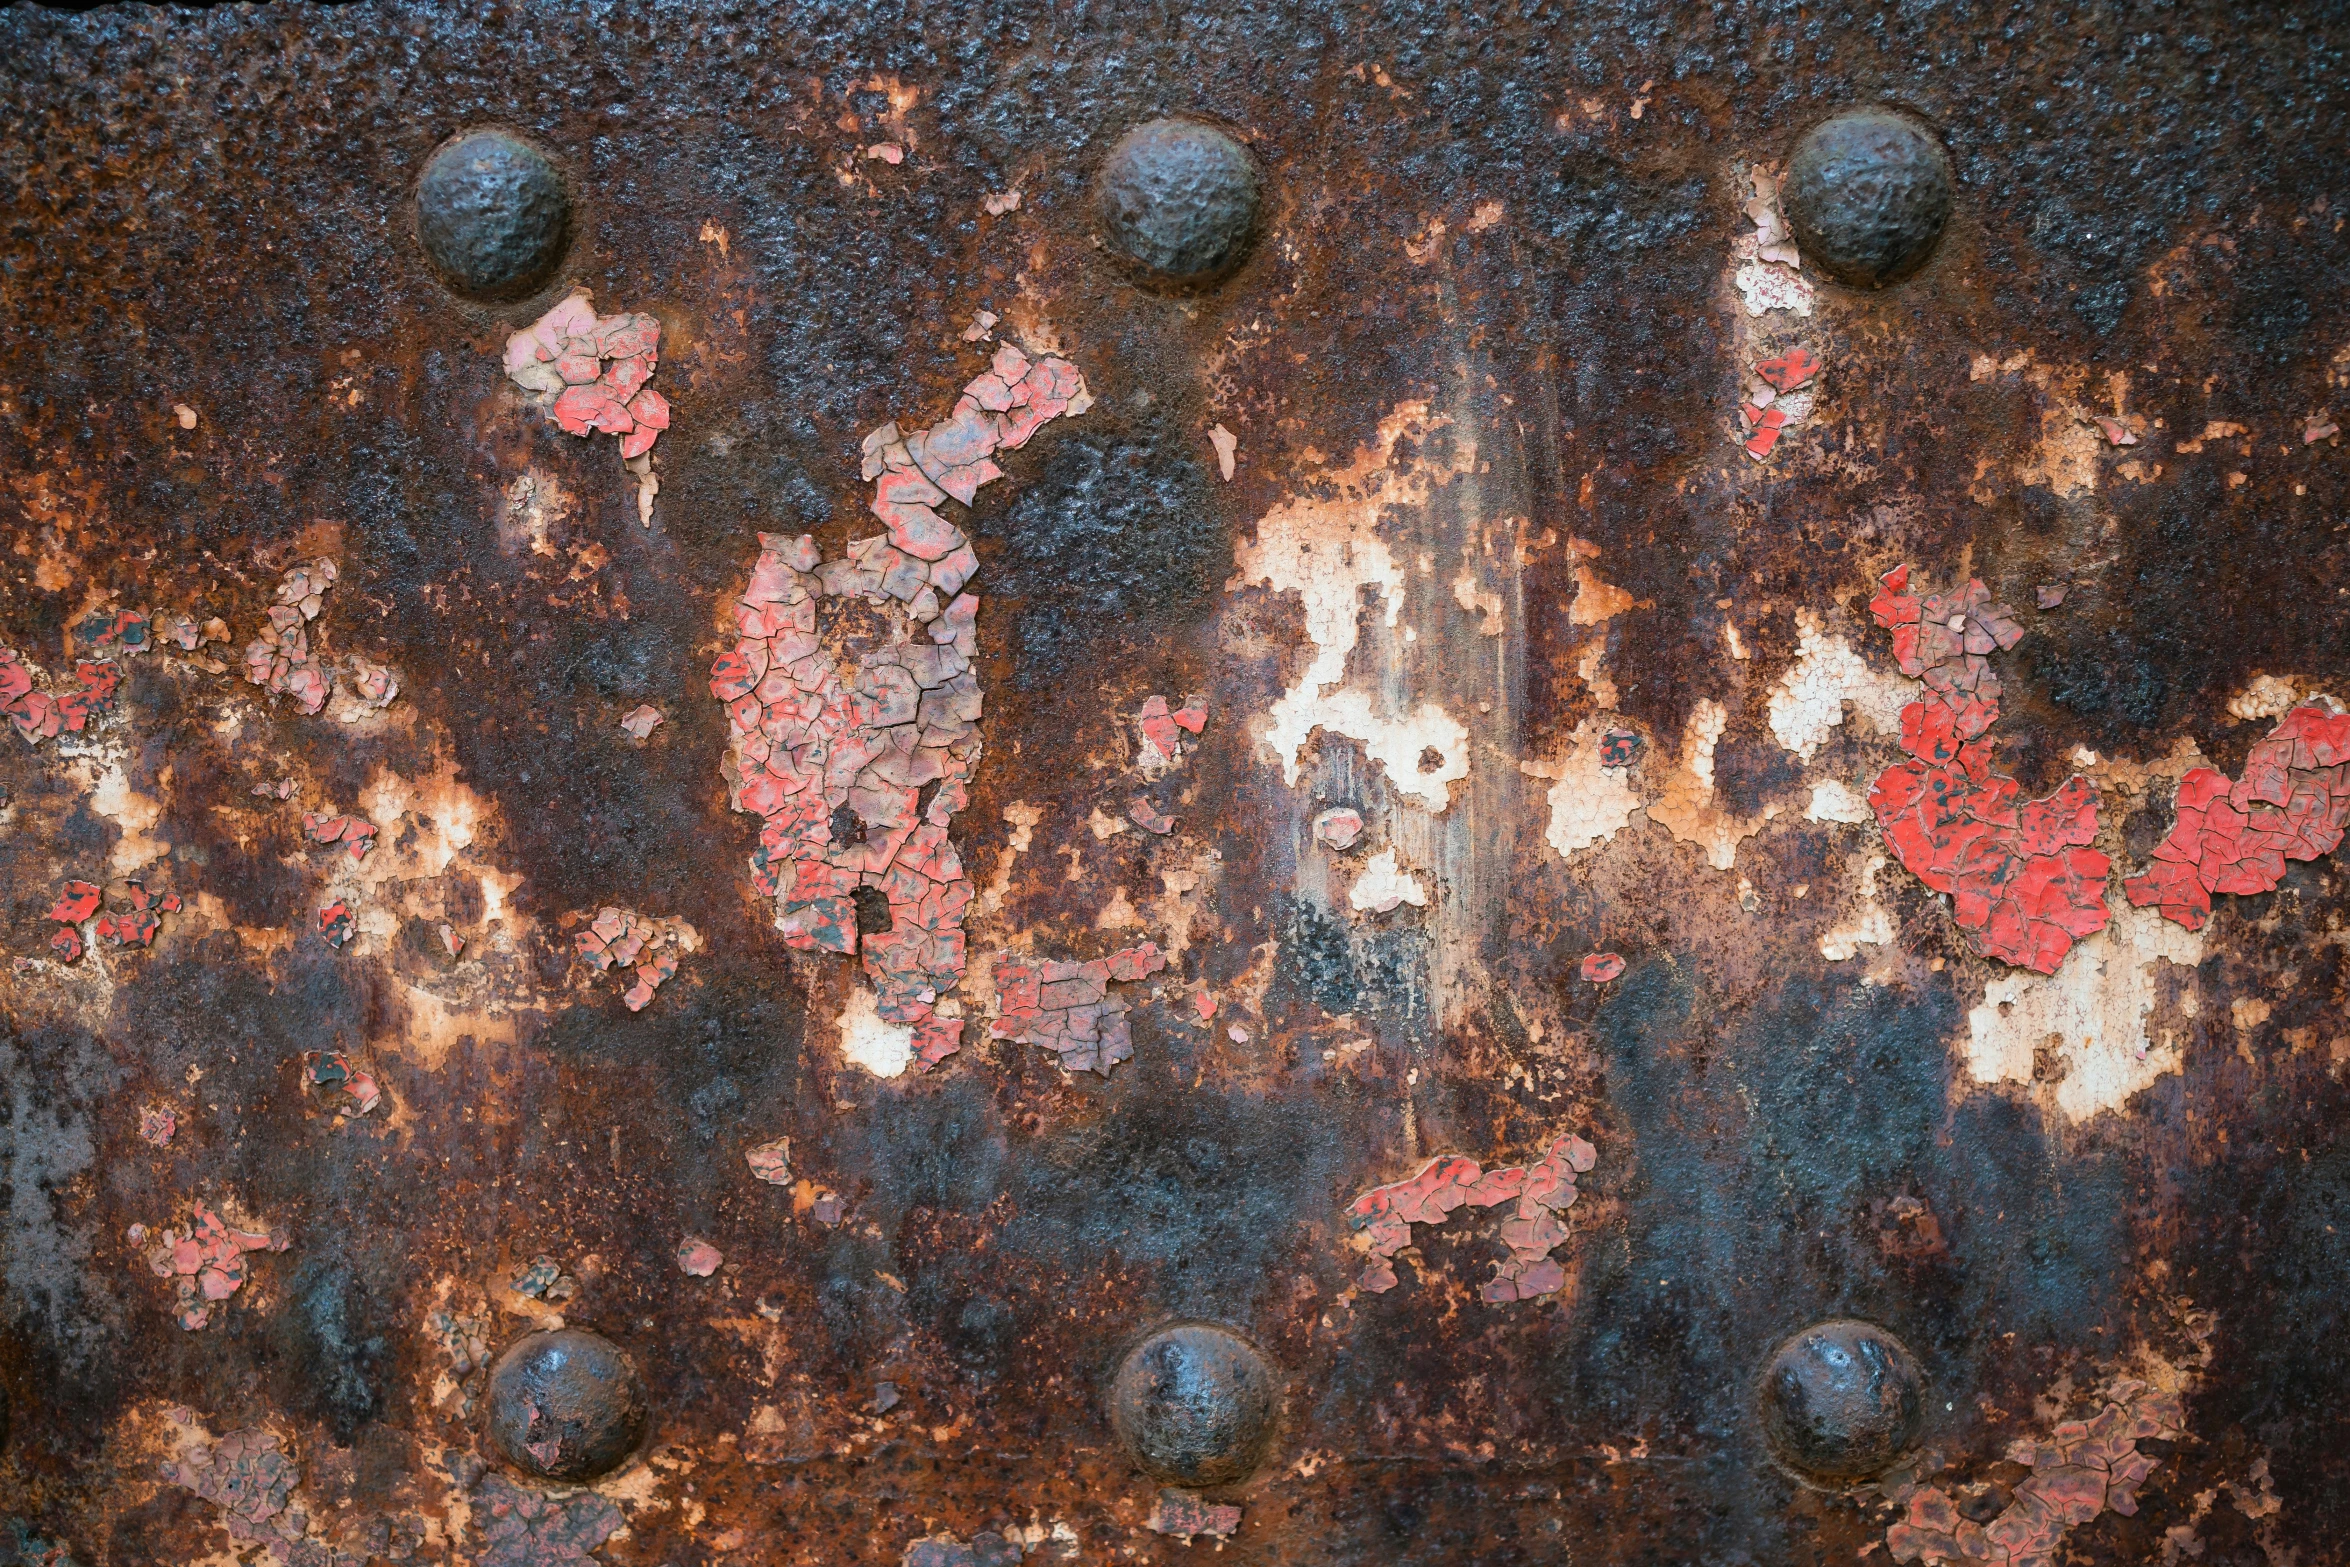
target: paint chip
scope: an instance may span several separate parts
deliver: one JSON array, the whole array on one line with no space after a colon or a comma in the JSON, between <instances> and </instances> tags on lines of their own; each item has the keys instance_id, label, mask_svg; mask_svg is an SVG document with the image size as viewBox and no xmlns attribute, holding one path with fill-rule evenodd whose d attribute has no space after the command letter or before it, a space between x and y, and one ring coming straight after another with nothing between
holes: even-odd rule
<instances>
[{"instance_id":1,"label":"paint chip","mask_svg":"<svg viewBox=\"0 0 2350 1567\"><path fill-rule=\"evenodd\" d=\"M746 1161L755 1178L762 1182L775 1185L786 1185L791 1181L790 1158L790 1138L784 1137L756 1145L746 1151Z\"/></svg>"},{"instance_id":2,"label":"paint chip","mask_svg":"<svg viewBox=\"0 0 2350 1567\"><path fill-rule=\"evenodd\" d=\"M724 1259L719 1250L703 1239L689 1236L680 1242L676 1252L676 1261L683 1272L694 1277L709 1277L719 1269Z\"/></svg>"},{"instance_id":3,"label":"paint chip","mask_svg":"<svg viewBox=\"0 0 2350 1567\"><path fill-rule=\"evenodd\" d=\"M646 458L672 416L667 399L648 384L656 371L661 324L655 316L636 312L597 318L584 291L569 295L538 320L509 338L504 357L505 372L563 431L582 438L597 430L618 437L624 462ZM649 523L649 500L639 500L644 522ZM649 465L639 478L650 479Z\"/></svg>"},{"instance_id":4,"label":"paint chip","mask_svg":"<svg viewBox=\"0 0 2350 1567\"><path fill-rule=\"evenodd\" d=\"M1224 481L1230 482L1235 475L1237 443L1236 437L1220 423L1209 428L1208 437L1215 451L1221 476Z\"/></svg>"},{"instance_id":5,"label":"paint chip","mask_svg":"<svg viewBox=\"0 0 2350 1567\"><path fill-rule=\"evenodd\" d=\"M1618 954L1611 952L1589 954L1580 961L1579 972L1582 980L1592 983L1607 983L1619 977L1625 970L1625 960Z\"/></svg>"},{"instance_id":6,"label":"paint chip","mask_svg":"<svg viewBox=\"0 0 2350 1567\"><path fill-rule=\"evenodd\" d=\"M1390 1259L1411 1244L1411 1226L1416 1223L1440 1224L1459 1206L1491 1207L1515 1198L1516 1214L1501 1225L1501 1238L1512 1254L1479 1293L1488 1304L1530 1299L1556 1292L1565 1282L1564 1270L1549 1254L1570 1235L1565 1215L1578 1199L1577 1177L1595 1167L1596 1153L1590 1144L1572 1133L1554 1138L1534 1164L1482 1170L1477 1160L1452 1154L1431 1159L1414 1177L1369 1189L1349 1206L1345 1217L1371 1258L1356 1281L1369 1293L1382 1293L1399 1283Z\"/></svg>"},{"instance_id":7,"label":"paint chip","mask_svg":"<svg viewBox=\"0 0 2350 1567\"><path fill-rule=\"evenodd\" d=\"M1106 1078L1114 1065L1133 1056L1126 1001L1109 990L1111 982L1135 982L1167 968L1167 959L1152 942L1146 942L1099 959L1081 961L1039 960L1006 953L995 960L993 975L999 1014L990 1026L990 1037L1030 1044L1056 1052L1064 1071L1090 1070Z\"/></svg>"},{"instance_id":8,"label":"paint chip","mask_svg":"<svg viewBox=\"0 0 2350 1567\"><path fill-rule=\"evenodd\" d=\"M1315 818L1312 827L1314 837L1328 848L1342 852L1353 847L1362 835L1365 823L1360 812L1350 807L1337 807L1325 811Z\"/></svg>"},{"instance_id":9,"label":"paint chip","mask_svg":"<svg viewBox=\"0 0 2350 1567\"><path fill-rule=\"evenodd\" d=\"M225 1224L212 1207L198 1203L187 1229L166 1228L145 1255L150 1272L174 1282L176 1320L185 1331L198 1331L208 1324L213 1307L231 1297L248 1279L247 1255L261 1251L284 1252L290 1244L281 1232L242 1231Z\"/></svg>"},{"instance_id":10,"label":"paint chip","mask_svg":"<svg viewBox=\"0 0 2350 1567\"><path fill-rule=\"evenodd\" d=\"M1388 913L1403 904L1424 908L1427 901L1426 892L1416 877L1400 868L1395 850L1389 849L1372 856L1348 893L1349 906L1357 912Z\"/></svg>"},{"instance_id":11,"label":"paint chip","mask_svg":"<svg viewBox=\"0 0 2350 1567\"><path fill-rule=\"evenodd\" d=\"M1156 1533L1177 1538L1187 1544L1195 1537L1204 1536L1221 1541L1238 1530L1243 1510L1235 1505L1208 1502L1196 1494L1176 1489L1163 1489L1159 1494L1144 1525Z\"/></svg>"},{"instance_id":12,"label":"paint chip","mask_svg":"<svg viewBox=\"0 0 2350 1567\"><path fill-rule=\"evenodd\" d=\"M634 739L641 742L647 739L653 730L664 721L664 715L649 704L642 704L620 718L619 726Z\"/></svg>"}]
</instances>

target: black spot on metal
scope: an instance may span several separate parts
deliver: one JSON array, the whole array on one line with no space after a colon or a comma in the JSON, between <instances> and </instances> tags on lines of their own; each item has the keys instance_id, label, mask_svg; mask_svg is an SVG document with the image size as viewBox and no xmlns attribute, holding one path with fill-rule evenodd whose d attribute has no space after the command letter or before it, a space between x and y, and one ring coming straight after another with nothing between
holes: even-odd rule
<instances>
[{"instance_id":1,"label":"black spot on metal","mask_svg":"<svg viewBox=\"0 0 2350 1567\"><path fill-rule=\"evenodd\" d=\"M1913 1355L1894 1335L1868 1322L1835 1318L1804 1329L1781 1344L1765 1371L1761 1402L1765 1435L1778 1459L1805 1480L1832 1487L1868 1480L1889 1470L1916 1437L1923 1413L1924 1377Z\"/></svg>"},{"instance_id":2,"label":"black spot on metal","mask_svg":"<svg viewBox=\"0 0 2350 1567\"><path fill-rule=\"evenodd\" d=\"M1100 173L1098 214L1108 245L1153 281L1182 286L1210 283L1228 274L1246 258L1258 231L1262 202L1262 179L1254 156L1232 136L1212 125L1172 118L1150 121L1128 132L1112 149Z\"/></svg>"},{"instance_id":3,"label":"black spot on metal","mask_svg":"<svg viewBox=\"0 0 2350 1567\"><path fill-rule=\"evenodd\" d=\"M443 145L429 160L417 184L417 231L428 255L451 289L480 300L509 300L529 294L549 279L567 251L571 227L571 200L561 175L544 153L509 132L488 130L466 133Z\"/></svg>"},{"instance_id":4,"label":"black spot on metal","mask_svg":"<svg viewBox=\"0 0 2350 1567\"><path fill-rule=\"evenodd\" d=\"M640 1445L648 1424L648 1404L643 1382L631 1357L612 1341L588 1330L570 1328L530 1334L508 1347L491 1370L487 1436L501 1457L521 1472L537 1478L569 1482L591 1479L616 1469Z\"/></svg>"},{"instance_id":5,"label":"black spot on metal","mask_svg":"<svg viewBox=\"0 0 2350 1567\"><path fill-rule=\"evenodd\" d=\"M1944 150L1926 129L1902 115L1884 110L1860 110L1837 115L1811 129L1796 148L1782 188L1782 206L1804 258L1842 282L1878 288L1908 275L1925 260L1941 233L1952 207L1952 178Z\"/></svg>"},{"instance_id":6,"label":"black spot on metal","mask_svg":"<svg viewBox=\"0 0 2350 1567\"><path fill-rule=\"evenodd\" d=\"M1159 1479L1190 1485L1221 1485L1244 1479L1260 1462L1273 1432L1275 1392L1271 1373L1256 1350L1229 1330L1207 1323L1182 1323L1158 1331L1129 1352L1114 1378L1109 1402L1112 1423L1137 1465Z\"/></svg>"}]
</instances>

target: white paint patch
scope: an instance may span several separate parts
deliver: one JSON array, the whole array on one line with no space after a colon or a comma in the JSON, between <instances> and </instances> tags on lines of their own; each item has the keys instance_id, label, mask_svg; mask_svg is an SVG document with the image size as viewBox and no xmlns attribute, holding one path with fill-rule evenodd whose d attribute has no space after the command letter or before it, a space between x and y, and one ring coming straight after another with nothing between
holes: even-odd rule
<instances>
[{"instance_id":1,"label":"white paint patch","mask_svg":"<svg viewBox=\"0 0 2350 1567\"><path fill-rule=\"evenodd\" d=\"M1565 757L1558 762L1521 761L1519 770L1527 776L1555 780L1547 795L1549 818L1545 839L1563 860L1611 839L1628 824L1631 815L1642 803L1631 787L1627 769L1603 767L1600 760L1600 731L1604 726L1596 720L1587 720L1570 739Z\"/></svg>"},{"instance_id":2,"label":"white paint patch","mask_svg":"<svg viewBox=\"0 0 2350 1567\"><path fill-rule=\"evenodd\" d=\"M1390 848L1372 856L1349 893L1349 906L1359 912L1387 913L1402 904L1425 907L1426 894L1416 877L1400 869L1395 851Z\"/></svg>"},{"instance_id":3,"label":"white paint patch","mask_svg":"<svg viewBox=\"0 0 2350 1567\"><path fill-rule=\"evenodd\" d=\"M126 767L127 749L117 744L108 744L103 755L91 757L93 775L89 787L89 805L92 812L111 821L121 830L108 862L111 874L118 877L133 874L169 854L169 845L148 835L162 816L162 802L131 787Z\"/></svg>"},{"instance_id":4,"label":"white paint patch","mask_svg":"<svg viewBox=\"0 0 2350 1567\"><path fill-rule=\"evenodd\" d=\"M2182 1065L2177 1038L2167 1030L2159 1041L2149 1037L2145 1022L2157 1002L2157 961L2192 967L2203 953L2203 933L2189 933L2152 911L2116 899L2108 928L2084 940L2055 977L2012 970L1986 985L1983 1002L1969 1013L1968 1069L1976 1082L2032 1081L2036 1048L2053 1045L2066 1068L2053 1094L2059 1110L2076 1122L2107 1109L2120 1110L2131 1096Z\"/></svg>"},{"instance_id":5,"label":"white paint patch","mask_svg":"<svg viewBox=\"0 0 2350 1567\"><path fill-rule=\"evenodd\" d=\"M913 1027L889 1022L880 1017L874 992L860 984L853 987L839 1021L840 1047L844 1059L879 1078L895 1078L906 1072L913 1055Z\"/></svg>"},{"instance_id":6,"label":"white paint patch","mask_svg":"<svg viewBox=\"0 0 2350 1567\"><path fill-rule=\"evenodd\" d=\"M1877 734L1898 733L1900 711L1916 689L1907 680L1872 669L1843 636L1827 634L1820 617L1809 609L1798 609L1795 615L1799 639L1798 656L1768 697L1768 723L1781 748L1809 761L1843 719L1847 700Z\"/></svg>"},{"instance_id":7,"label":"white paint patch","mask_svg":"<svg viewBox=\"0 0 2350 1567\"><path fill-rule=\"evenodd\" d=\"M1266 740L1281 758L1286 783L1295 786L1304 749L1316 728L1358 740L1385 769L1396 792L1437 813L1448 807L1451 782L1468 774L1467 730L1438 704L1424 700L1405 709L1403 700L1343 686L1350 656L1359 642L1362 590L1375 589L1386 627L1396 629L1405 587L1405 572L1379 534L1380 519L1389 509L1423 505L1436 484L1476 468L1476 445L1464 437L1456 440L1450 468L1426 461L1406 469L1392 466L1396 444L1407 437L1423 451L1427 435L1449 423L1421 401L1398 405L1350 462L1315 481L1312 494L1297 494L1259 520L1256 539L1236 547L1237 574L1229 588L1257 584L1301 598L1314 655L1296 684L1272 705ZM1435 751L1439 764L1423 772L1421 762L1426 752Z\"/></svg>"},{"instance_id":8,"label":"white paint patch","mask_svg":"<svg viewBox=\"0 0 2350 1567\"><path fill-rule=\"evenodd\" d=\"M1882 854L1869 853L1861 865L1854 909L1846 919L1821 933L1817 947L1827 960L1837 962L1846 961L1856 956L1861 945L1888 945L1894 940L1896 930L1890 913L1877 902L1877 877L1888 863Z\"/></svg>"},{"instance_id":9,"label":"white paint patch","mask_svg":"<svg viewBox=\"0 0 2350 1567\"><path fill-rule=\"evenodd\" d=\"M2299 703L2306 682L2294 677L2280 677L2265 674L2257 677L2229 700L2226 708L2232 716L2244 722L2281 717Z\"/></svg>"},{"instance_id":10,"label":"white paint patch","mask_svg":"<svg viewBox=\"0 0 2350 1567\"><path fill-rule=\"evenodd\" d=\"M1873 812L1862 797L1850 786L1838 780L1827 780L1814 785L1806 816L1813 821L1862 824L1873 820Z\"/></svg>"}]
</instances>

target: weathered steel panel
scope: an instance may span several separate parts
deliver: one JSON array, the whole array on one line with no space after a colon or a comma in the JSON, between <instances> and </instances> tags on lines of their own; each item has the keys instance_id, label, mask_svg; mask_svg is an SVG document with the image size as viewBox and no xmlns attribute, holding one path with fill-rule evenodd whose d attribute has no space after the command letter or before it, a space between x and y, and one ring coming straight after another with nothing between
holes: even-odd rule
<instances>
[{"instance_id":1,"label":"weathered steel panel","mask_svg":"<svg viewBox=\"0 0 2350 1567\"><path fill-rule=\"evenodd\" d=\"M1264 1562L2331 1562L2350 1533L2342 1330L2350 1262L2341 831L2349 810L2346 25L2330 7L2118 6L1332 8L1232 5L114 7L0 12L0 696L9 967L0 977L0 1560L549 1563L1166 1561L1222 1544Z\"/></svg>"}]
</instances>

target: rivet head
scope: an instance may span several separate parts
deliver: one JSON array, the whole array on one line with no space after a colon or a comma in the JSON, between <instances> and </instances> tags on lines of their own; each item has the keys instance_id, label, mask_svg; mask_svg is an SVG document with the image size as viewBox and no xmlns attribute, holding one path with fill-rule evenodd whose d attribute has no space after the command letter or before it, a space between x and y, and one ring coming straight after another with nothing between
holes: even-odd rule
<instances>
[{"instance_id":1,"label":"rivet head","mask_svg":"<svg viewBox=\"0 0 2350 1567\"><path fill-rule=\"evenodd\" d=\"M1801 1330L1779 1345L1765 1371L1761 1396L1764 1431L1775 1456L1801 1478L1832 1488L1872 1479L1890 1469L1917 1436L1923 1412L1924 1377L1913 1355L1895 1336L1870 1322L1835 1318Z\"/></svg>"},{"instance_id":2,"label":"rivet head","mask_svg":"<svg viewBox=\"0 0 2350 1567\"><path fill-rule=\"evenodd\" d=\"M1871 109L1841 113L1812 128L1796 147L1781 189L1783 208L1803 256L1840 281L1873 289L1895 281L1914 271L1932 251L1952 208L1952 178L1946 153L1934 137L1918 123L1889 110Z\"/></svg>"},{"instance_id":3,"label":"rivet head","mask_svg":"<svg viewBox=\"0 0 2350 1567\"><path fill-rule=\"evenodd\" d=\"M1260 1462L1273 1433L1276 1397L1273 1377L1260 1353L1235 1334L1209 1323L1181 1323L1157 1331L1127 1353L1114 1378L1109 1401L1112 1424L1137 1465L1158 1479L1189 1485L1223 1485L1245 1478Z\"/></svg>"},{"instance_id":4,"label":"rivet head","mask_svg":"<svg viewBox=\"0 0 2350 1567\"><path fill-rule=\"evenodd\" d=\"M493 1366L489 1380L488 1437L500 1456L525 1475L574 1483L608 1473L627 1459L643 1440L649 1418L644 1384L631 1357L615 1343L589 1330L567 1328L529 1334L508 1347Z\"/></svg>"},{"instance_id":5,"label":"rivet head","mask_svg":"<svg viewBox=\"0 0 2350 1567\"><path fill-rule=\"evenodd\" d=\"M1105 242L1149 281L1181 287L1210 283L1230 273L1247 257L1257 235L1262 207L1262 179L1254 156L1239 141L1214 125L1165 117L1131 129L1112 149L1099 176L1097 208Z\"/></svg>"},{"instance_id":6,"label":"rivet head","mask_svg":"<svg viewBox=\"0 0 2350 1567\"><path fill-rule=\"evenodd\" d=\"M565 255L571 232L571 199L559 171L536 147L504 130L481 130L457 136L430 157L417 184L417 224L424 249L450 288L479 300L507 300L527 295L547 281Z\"/></svg>"}]
</instances>

